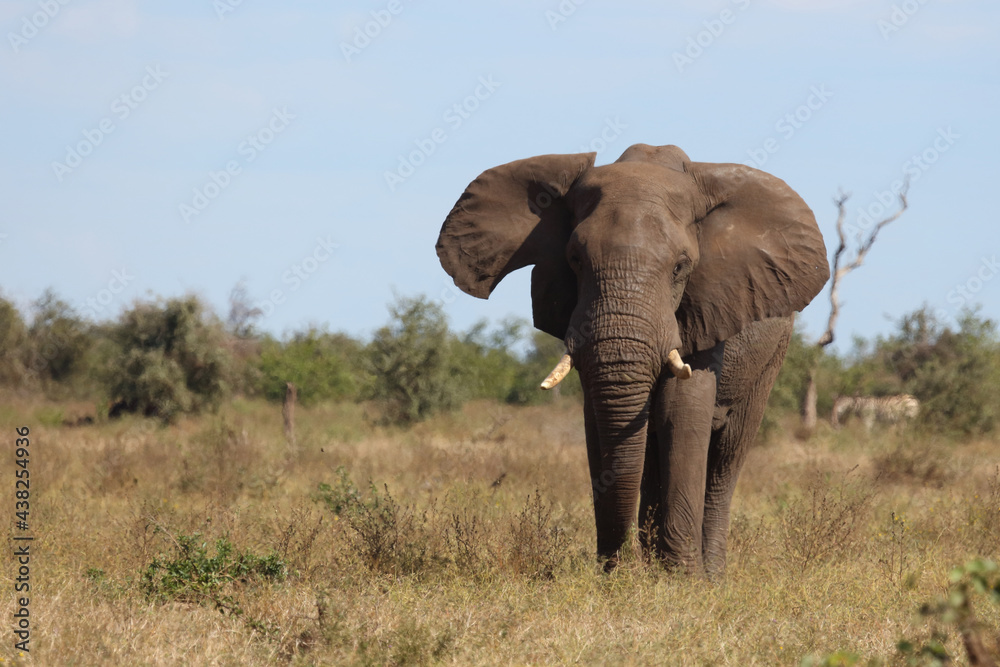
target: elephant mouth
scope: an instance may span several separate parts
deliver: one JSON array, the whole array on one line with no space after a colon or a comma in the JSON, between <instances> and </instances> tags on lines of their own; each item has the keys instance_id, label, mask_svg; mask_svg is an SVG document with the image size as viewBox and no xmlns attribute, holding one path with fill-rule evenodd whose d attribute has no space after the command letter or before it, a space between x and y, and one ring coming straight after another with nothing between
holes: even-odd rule
<instances>
[{"instance_id":1,"label":"elephant mouth","mask_svg":"<svg viewBox=\"0 0 1000 667\"><path fill-rule=\"evenodd\" d=\"M555 387L566 377L573 366L573 361L571 355L566 352L555 367L550 373L542 382L540 386L542 390L549 390ZM673 349L668 355L667 360L667 366L673 374L680 379L688 379L693 375L689 364L684 363L677 349Z\"/></svg>"}]
</instances>

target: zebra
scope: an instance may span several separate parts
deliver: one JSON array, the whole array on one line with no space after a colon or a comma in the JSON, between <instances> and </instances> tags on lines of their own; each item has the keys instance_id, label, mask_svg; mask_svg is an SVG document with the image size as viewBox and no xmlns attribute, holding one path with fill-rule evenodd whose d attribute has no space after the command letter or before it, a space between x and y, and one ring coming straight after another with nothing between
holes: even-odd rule
<instances>
[{"instance_id":1,"label":"zebra","mask_svg":"<svg viewBox=\"0 0 1000 667\"><path fill-rule=\"evenodd\" d=\"M871 430L876 422L886 424L897 423L914 419L919 412L920 406L919 400L910 394L896 395L875 397L871 396L838 397L834 403L831 421L834 428L839 428L846 416L855 415L861 419L867 430Z\"/></svg>"}]
</instances>

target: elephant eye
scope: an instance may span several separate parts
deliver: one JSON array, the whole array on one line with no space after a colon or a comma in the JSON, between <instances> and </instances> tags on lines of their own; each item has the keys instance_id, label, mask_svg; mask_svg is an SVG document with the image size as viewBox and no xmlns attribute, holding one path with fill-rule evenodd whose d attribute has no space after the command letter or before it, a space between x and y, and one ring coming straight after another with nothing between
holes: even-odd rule
<instances>
[{"instance_id":1,"label":"elephant eye","mask_svg":"<svg viewBox=\"0 0 1000 667\"><path fill-rule=\"evenodd\" d=\"M578 271L581 266L581 257L579 243L574 240L571 240L567 248L566 257L569 264L574 271Z\"/></svg>"},{"instance_id":2,"label":"elephant eye","mask_svg":"<svg viewBox=\"0 0 1000 667\"><path fill-rule=\"evenodd\" d=\"M676 264L673 270L673 277L676 279L683 277L689 269L691 265L690 259L686 257L682 257Z\"/></svg>"}]
</instances>

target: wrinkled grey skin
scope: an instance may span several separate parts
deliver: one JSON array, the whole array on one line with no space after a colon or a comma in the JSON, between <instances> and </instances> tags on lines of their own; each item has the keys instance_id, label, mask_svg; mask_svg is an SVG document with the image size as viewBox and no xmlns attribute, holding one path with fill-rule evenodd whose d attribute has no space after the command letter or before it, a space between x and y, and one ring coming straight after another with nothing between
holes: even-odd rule
<instances>
[{"instance_id":1,"label":"wrinkled grey skin","mask_svg":"<svg viewBox=\"0 0 1000 667\"><path fill-rule=\"evenodd\" d=\"M488 170L470 184L445 221L436 247L441 263L461 290L485 299L507 273L531 264L534 326L564 340L583 384L586 437L595 511L598 555L613 569L630 527L638 523L644 549L667 563L714 574L724 571L730 503L741 465L762 418L767 398L784 358L792 329L792 314L809 303L829 277L825 246L810 209L783 181L743 165L696 163L675 146L652 147L640 144L630 147L616 163L595 168L594 154L550 155L517 161ZM690 379L673 378L665 358L675 348L694 371Z\"/></svg>"}]
</instances>

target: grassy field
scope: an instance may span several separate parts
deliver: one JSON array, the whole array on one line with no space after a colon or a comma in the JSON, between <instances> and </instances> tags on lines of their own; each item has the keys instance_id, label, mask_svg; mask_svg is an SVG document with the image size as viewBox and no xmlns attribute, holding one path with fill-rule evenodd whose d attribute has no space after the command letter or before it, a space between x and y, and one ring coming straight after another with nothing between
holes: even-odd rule
<instances>
[{"instance_id":1,"label":"grassy field","mask_svg":"<svg viewBox=\"0 0 1000 667\"><path fill-rule=\"evenodd\" d=\"M808 443L777 434L751 452L735 495L728 576L714 583L641 562L633 552L612 575L604 575L592 555L595 540L580 407L569 399L554 406L521 408L479 402L406 431L370 426L358 404L298 408L297 447L291 452L283 435L280 407L262 402L232 402L215 415L184 419L168 428L138 418L80 426L62 425L93 408L7 397L0 416L9 451L0 462L9 512L8 547L0 576L4 625L1 664L89 665L562 664L797 665L806 657L842 651L898 665L896 643L905 636L919 646L938 628L957 664L968 664L953 624L918 615L919 607L947 593L949 570L978 556L998 557L1000 546L1000 443L939 441L907 432L821 431ZM10 626L16 606L15 520L15 427L30 427L31 653L18 654ZM990 643L1000 625L1000 607L983 599L973 603Z\"/></svg>"}]
</instances>

